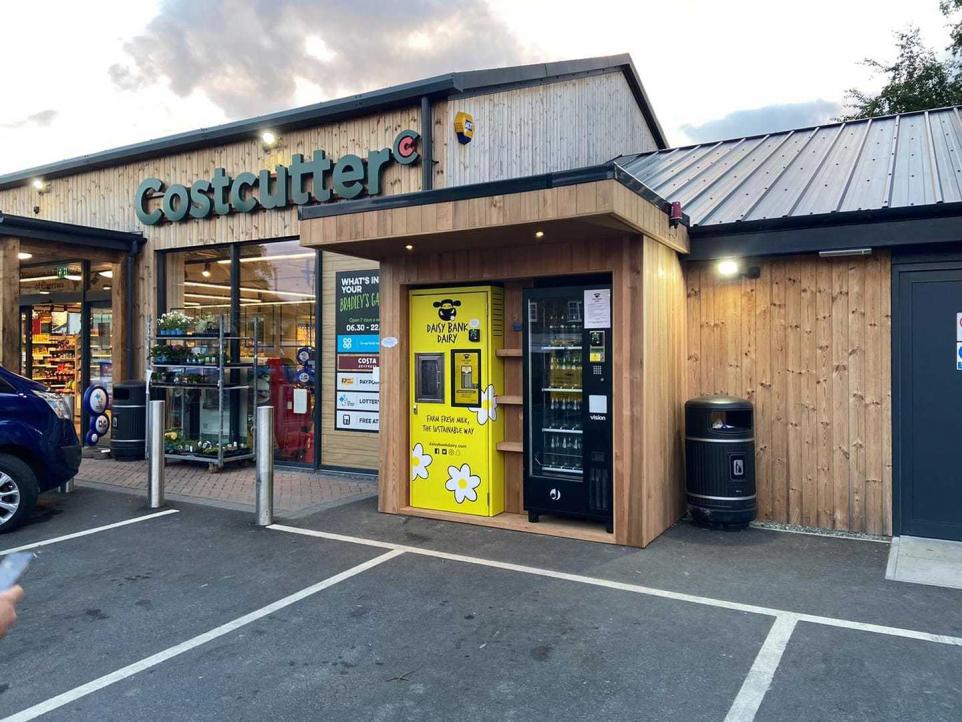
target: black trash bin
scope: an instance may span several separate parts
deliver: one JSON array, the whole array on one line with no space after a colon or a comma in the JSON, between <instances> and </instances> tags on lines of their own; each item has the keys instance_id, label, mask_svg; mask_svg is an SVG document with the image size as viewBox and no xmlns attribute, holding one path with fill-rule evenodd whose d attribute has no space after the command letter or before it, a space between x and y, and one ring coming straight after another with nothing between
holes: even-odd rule
<instances>
[{"instance_id":1,"label":"black trash bin","mask_svg":"<svg viewBox=\"0 0 962 722\"><path fill-rule=\"evenodd\" d=\"M112 429L110 448L112 458L119 460L143 460L145 456L146 422L146 385L144 381L128 381L114 384L111 409L112 415Z\"/></svg>"},{"instance_id":2,"label":"black trash bin","mask_svg":"<svg viewBox=\"0 0 962 722\"><path fill-rule=\"evenodd\" d=\"M686 489L688 507L694 521L729 527L745 527L756 517L756 495L754 427L753 406L748 400L724 396L702 396L685 402L686 433Z\"/></svg>"}]
</instances>

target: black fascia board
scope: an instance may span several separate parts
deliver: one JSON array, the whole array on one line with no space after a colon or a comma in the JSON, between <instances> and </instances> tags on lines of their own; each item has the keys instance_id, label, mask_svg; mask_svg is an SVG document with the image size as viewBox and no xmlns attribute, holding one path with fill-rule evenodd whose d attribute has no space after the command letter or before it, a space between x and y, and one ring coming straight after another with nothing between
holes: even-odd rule
<instances>
[{"instance_id":1,"label":"black fascia board","mask_svg":"<svg viewBox=\"0 0 962 722\"><path fill-rule=\"evenodd\" d=\"M861 248L890 248L962 242L962 203L945 204L818 215L799 218L768 219L764 221L726 224L706 227L696 226L690 230L690 260L712 260L728 257L748 257L851 250Z\"/></svg>"},{"instance_id":2,"label":"black fascia board","mask_svg":"<svg viewBox=\"0 0 962 722\"><path fill-rule=\"evenodd\" d=\"M0 213L0 236L8 236L55 242L78 246L132 252L137 253L146 241L145 237L141 234L104 229Z\"/></svg>"},{"instance_id":3,"label":"black fascia board","mask_svg":"<svg viewBox=\"0 0 962 722\"><path fill-rule=\"evenodd\" d=\"M496 85L505 86L521 85L539 79L555 78L603 69L621 68L628 78L638 103L661 147L665 147L664 136L628 55L623 54L552 63L543 63L505 68L450 73L338 99L186 132L34 167L0 176L0 190L15 187L37 177L48 180L73 174L248 139L257 132L268 129L280 132L342 120L364 114L418 104L422 96L443 97Z\"/></svg>"}]
</instances>

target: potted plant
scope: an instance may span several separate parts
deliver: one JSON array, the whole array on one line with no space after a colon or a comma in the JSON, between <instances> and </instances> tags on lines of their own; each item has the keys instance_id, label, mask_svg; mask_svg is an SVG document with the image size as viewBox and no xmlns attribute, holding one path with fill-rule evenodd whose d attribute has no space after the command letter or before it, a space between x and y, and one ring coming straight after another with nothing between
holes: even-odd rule
<instances>
[{"instance_id":1,"label":"potted plant","mask_svg":"<svg viewBox=\"0 0 962 722\"><path fill-rule=\"evenodd\" d=\"M177 311L169 311L161 316L158 320L158 335L163 336L172 336L185 335L190 324L190 318L181 312Z\"/></svg>"},{"instance_id":2,"label":"potted plant","mask_svg":"<svg viewBox=\"0 0 962 722\"><path fill-rule=\"evenodd\" d=\"M169 357L169 347L164 344L153 345L150 351L150 356L154 363L159 364L167 364Z\"/></svg>"},{"instance_id":3,"label":"potted plant","mask_svg":"<svg viewBox=\"0 0 962 722\"><path fill-rule=\"evenodd\" d=\"M217 322L213 316L204 314L195 318L193 322L193 332L195 335L208 337L213 336L217 336L218 330Z\"/></svg>"}]
</instances>

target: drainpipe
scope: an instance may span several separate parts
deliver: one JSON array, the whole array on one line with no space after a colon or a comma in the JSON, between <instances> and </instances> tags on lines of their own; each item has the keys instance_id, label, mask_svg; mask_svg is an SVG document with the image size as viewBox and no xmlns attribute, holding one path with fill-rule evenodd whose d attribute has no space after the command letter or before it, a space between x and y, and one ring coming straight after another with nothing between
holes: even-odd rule
<instances>
[{"instance_id":1,"label":"drainpipe","mask_svg":"<svg viewBox=\"0 0 962 722\"><path fill-rule=\"evenodd\" d=\"M131 242L125 261L126 286L127 294L125 301L126 310L124 322L124 332L126 347L124 375L124 379L128 381L133 380L135 373L134 355L135 347L134 341L135 285L135 258L139 251L139 243Z\"/></svg>"},{"instance_id":2,"label":"drainpipe","mask_svg":"<svg viewBox=\"0 0 962 722\"><path fill-rule=\"evenodd\" d=\"M433 142L432 135L433 129L432 106L430 97L426 95L421 97L421 136L422 190L426 191L433 189Z\"/></svg>"}]
</instances>

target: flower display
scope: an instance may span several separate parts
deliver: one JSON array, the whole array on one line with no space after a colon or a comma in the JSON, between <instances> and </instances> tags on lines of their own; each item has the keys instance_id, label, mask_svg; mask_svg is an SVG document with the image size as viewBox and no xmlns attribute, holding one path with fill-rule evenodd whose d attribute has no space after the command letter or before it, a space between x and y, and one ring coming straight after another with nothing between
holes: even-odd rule
<instances>
[{"instance_id":1,"label":"flower display","mask_svg":"<svg viewBox=\"0 0 962 722\"><path fill-rule=\"evenodd\" d=\"M469 407L469 411L475 413L479 424L484 425L488 420L495 421L497 418L497 402L495 390L493 384L489 384L487 388L482 392L480 405L477 407Z\"/></svg>"},{"instance_id":2,"label":"flower display","mask_svg":"<svg viewBox=\"0 0 962 722\"><path fill-rule=\"evenodd\" d=\"M448 466L449 479L445 483L445 488L449 491L453 492L456 502L461 505L465 500L473 502L478 500L477 488L481 482L480 476L472 474L469 464L463 464L459 467L455 466Z\"/></svg>"},{"instance_id":3,"label":"flower display","mask_svg":"<svg viewBox=\"0 0 962 722\"><path fill-rule=\"evenodd\" d=\"M417 443L413 448L411 458L411 481L419 478L424 479L428 479L428 468L433 460L431 456L425 453L421 443Z\"/></svg>"}]
</instances>

